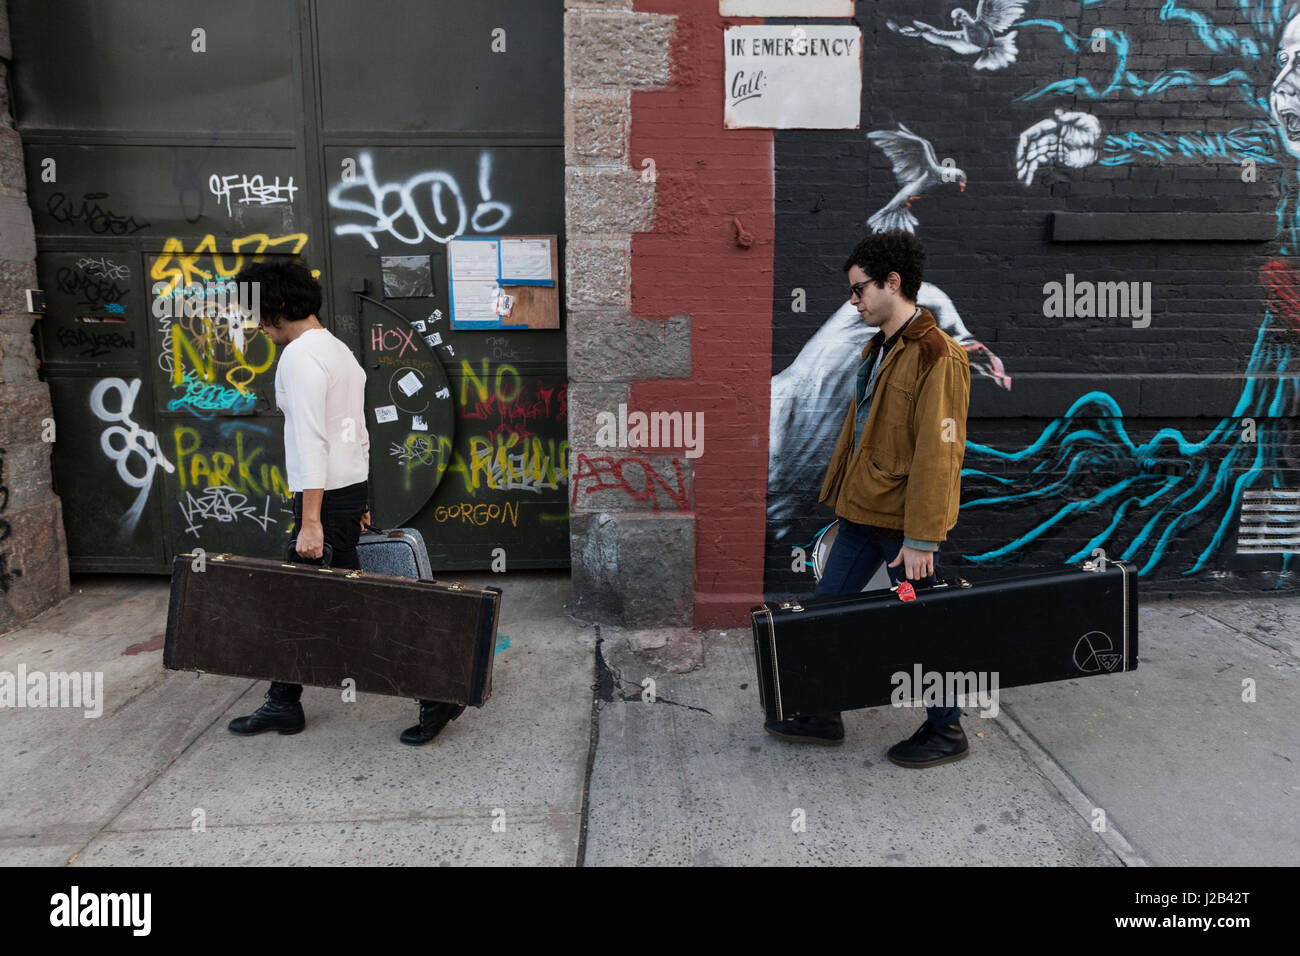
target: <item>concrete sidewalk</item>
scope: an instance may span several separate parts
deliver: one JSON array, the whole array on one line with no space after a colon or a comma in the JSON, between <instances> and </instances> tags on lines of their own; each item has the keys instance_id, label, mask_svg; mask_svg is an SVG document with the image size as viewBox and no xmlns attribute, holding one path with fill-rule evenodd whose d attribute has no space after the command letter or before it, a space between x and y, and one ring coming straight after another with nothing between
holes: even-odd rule
<instances>
[{"instance_id":1,"label":"concrete sidewalk","mask_svg":"<svg viewBox=\"0 0 1300 956\"><path fill-rule=\"evenodd\" d=\"M224 725L260 704L264 682L164 671L160 665L168 582L159 578L74 578L74 596L22 629L0 637L0 671L102 671L106 701L99 719L63 707L0 711L0 863L60 865L306 863L323 864L1042 864L1046 865L1291 864L1300 854L1300 680L1300 601L1295 596L1149 603L1141 609L1141 668L1133 674L1003 690L999 717L984 719L967 709L973 753L966 761L922 772L888 764L883 752L919 726L921 711L879 708L845 714L847 742L837 749L791 745L763 733L748 631L704 633L702 668L685 673L679 646L647 650L645 636L586 625L567 616L567 573L462 576L505 588L492 700L468 711L428 747L403 747L395 736L416 717L413 702L364 694L348 704L332 689L306 689L306 733L237 738ZM1255 680L1257 701L1242 702L1242 678ZM655 680L653 704L642 697L644 679Z\"/></svg>"}]
</instances>

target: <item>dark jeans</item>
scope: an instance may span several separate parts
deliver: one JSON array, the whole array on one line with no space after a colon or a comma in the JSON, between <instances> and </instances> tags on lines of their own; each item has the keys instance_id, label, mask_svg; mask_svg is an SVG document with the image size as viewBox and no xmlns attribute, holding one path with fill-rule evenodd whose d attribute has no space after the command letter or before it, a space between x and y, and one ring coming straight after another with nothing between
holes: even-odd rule
<instances>
[{"instance_id":1,"label":"dark jeans","mask_svg":"<svg viewBox=\"0 0 1300 956\"><path fill-rule=\"evenodd\" d=\"M360 523L368 504L368 483L363 481L343 488L324 491L321 510L324 540L332 550L331 567L355 570L360 568L356 547L361 533ZM302 685L272 681L268 694L269 699L279 702L298 702L302 693ZM302 526L302 492L293 495L295 534L290 544L296 542L296 535ZM323 559L299 559L305 563L320 564Z\"/></svg>"},{"instance_id":2,"label":"dark jeans","mask_svg":"<svg viewBox=\"0 0 1300 956\"><path fill-rule=\"evenodd\" d=\"M870 527L840 518L838 530L824 572L815 589L814 598L857 593L865 586L882 560L887 565L897 557L903 541L884 537L872 531ZM927 715L930 723L940 726L948 726L959 722L961 715L960 708L955 706L927 707ZM895 568L885 568L895 586L905 577L905 567L901 564ZM913 583L915 588L930 587L937 583L936 577L932 574ZM938 570L938 552L934 553L934 567ZM945 704L956 704L945 699Z\"/></svg>"}]
</instances>

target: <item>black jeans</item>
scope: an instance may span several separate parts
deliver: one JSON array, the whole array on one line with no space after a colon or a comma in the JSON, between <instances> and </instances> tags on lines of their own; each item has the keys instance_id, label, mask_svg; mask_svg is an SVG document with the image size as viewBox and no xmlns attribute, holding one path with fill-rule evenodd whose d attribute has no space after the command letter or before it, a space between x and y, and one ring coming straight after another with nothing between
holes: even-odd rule
<instances>
[{"instance_id":1,"label":"black jeans","mask_svg":"<svg viewBox=\"0 0 1300 956\"><path fill-rule=\"evenodd\" d=\"M367 509L368 499L368 483L364 481L349 486L324 492L321 508L324 541L332 550L331 567L354 570L360 567L356 548L361 532L361 520ZM269 699L277 702L288 703L300 701L302 685L276 681L271 684L268 694ZM295 537L290 543L296 542L296 533L302 529L302 492L293 495L293 509L295 525ZM306 563L321 564L323 559L300 559Z\"/></svg>"},{"instance_id":2,"label":"black jeans","mask_svg":"<svg viewBox=\"0 0 1300 956\"><path fill-rule=\"evenodd\" d=\"M866 584L882 561L886 564L886 570L894 585L905 579L906 569L901 563L897 568L888 568L888 563L896 559L903 544L902 540L882 537L868 526L855 523L840 517L839 528L823 573L814 590L815 597L858 593ZM962 713L954 700L944 700L944 706L927 707L927 718L934 726L948 726L959 723ZM933 573L915 582L917 588L931 587L938 583L937 576ZM934 552L934 566L938 569L938 553Z\"/></svg>"}]
</instances>

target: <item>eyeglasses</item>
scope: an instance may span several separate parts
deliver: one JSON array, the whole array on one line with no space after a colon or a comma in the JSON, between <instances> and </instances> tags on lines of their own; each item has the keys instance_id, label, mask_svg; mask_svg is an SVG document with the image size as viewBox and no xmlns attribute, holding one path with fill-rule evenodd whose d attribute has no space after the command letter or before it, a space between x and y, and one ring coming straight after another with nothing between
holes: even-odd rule
<instances>
[{"instance_id":1,"label":"eyeglasses","mask_svg":"<svg viewBox=\"0 0 1300 956\"><path fill-rule=\"evenodd\" d=\"M869 279L864 281L850 285L850 300L861 297L864 290L873 280Z\"/></svg>"}]
</instances>

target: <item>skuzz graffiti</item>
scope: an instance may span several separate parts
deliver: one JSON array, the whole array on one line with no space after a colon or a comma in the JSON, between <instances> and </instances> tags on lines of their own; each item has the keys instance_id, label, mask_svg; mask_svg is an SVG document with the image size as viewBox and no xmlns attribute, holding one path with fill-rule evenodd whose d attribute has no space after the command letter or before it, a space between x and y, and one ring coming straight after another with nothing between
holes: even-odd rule
<instances>
[{"instance_id":1,"label":"skuzz graffiti","mask_svg":"<svg viewBox=\"0 0 1300 956\"><path fill-rule=\"evenodd\" d=\"M150 275L154 282L164 281L169 283L155 295L172 295L180 287L187 287L194 283L235 277L247 262L259 261L269 253L300 255L308 240L307 233L293 233L273 237L266 233L254 233L225 240L229 248L227 253L218 248L218 241L213 234L207 234L187 253L182 238L170 237L165 241L163 251L151 266ZM200 267L198 262L208 256L214 267L211 271ZM227 256L234 257L229 262Z\"/></svg>"},{"instance_id":2,"label":"skuzz graffiti","mask_svg":"<svg viewBox=\"0 0 1300 956\"><path fill-rule=\"evenodd\" d=\"M172 411L186 409L200 419L210 419L220 412L237 414L251 411L256 403L256 396L214 383L203 382L192 373L186 371L183 376L184 394L167 402L167 408Z\"/></svg>"}]
</instances>

